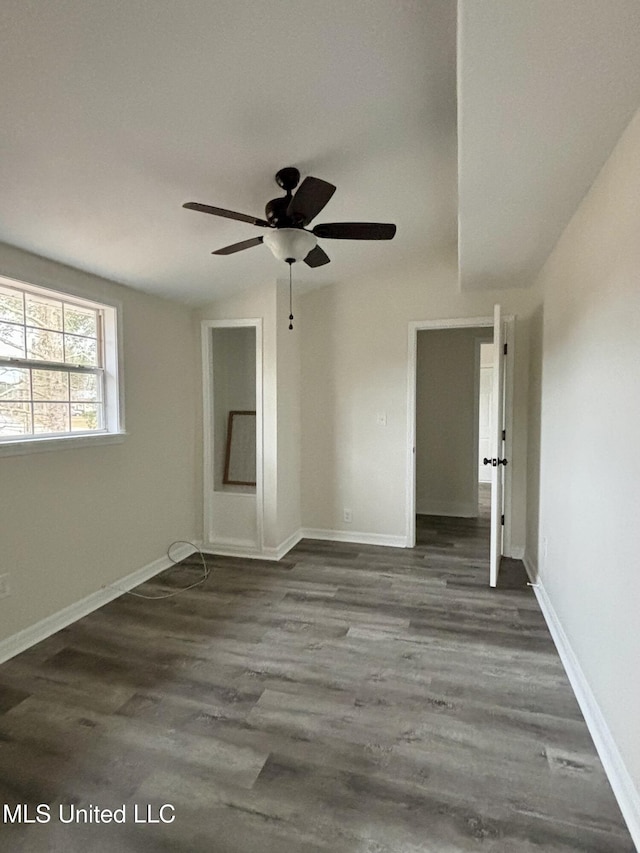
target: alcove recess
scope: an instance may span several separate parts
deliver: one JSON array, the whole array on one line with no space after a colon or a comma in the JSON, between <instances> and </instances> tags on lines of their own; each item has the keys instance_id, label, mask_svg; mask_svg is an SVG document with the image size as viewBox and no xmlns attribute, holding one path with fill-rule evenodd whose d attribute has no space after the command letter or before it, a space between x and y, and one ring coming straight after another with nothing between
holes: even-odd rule
<instances>
[{"instance_id":1,"label":"alcove recess","mask_svg":"<svg viewBox=\"0 0 640 853\"><path fill-rule=\"evenodd\" d=\"M242 427L243 448L238 445L239 432L237 424L234 430L235 440L232 457L243 474L238 476L227 470L227 479L253 481L253 485L224 482L229 460L229 414L233 412L256 412L256 329L252 326L216 328L212 329L213 405L213 444L214 492L256 494L255 455L255 417L249 438L251 446L247 445L247 418L243 418ZM245 460L239 459L239 452L247 455Z\"/></svg>"}]
</instances>

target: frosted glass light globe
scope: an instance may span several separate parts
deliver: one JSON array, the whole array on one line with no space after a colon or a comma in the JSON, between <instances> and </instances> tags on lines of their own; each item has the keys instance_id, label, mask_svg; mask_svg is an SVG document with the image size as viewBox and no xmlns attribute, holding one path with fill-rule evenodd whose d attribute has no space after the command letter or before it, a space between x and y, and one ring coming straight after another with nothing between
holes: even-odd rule
<instances>
[{"instance_id":1,"label":"frosted glass light globe","mask_svg":"<svg viewBox=\"0 0 640 853\"><path fill-rule=\"evenodd\" d=\"M292 259L297 262L303 261L312 249L316 246L317 238L311 233L298 228L280 228L267 230L263 237L263 243L267 245L277 259L285 261Z\"/></svg>"}]
</instances>

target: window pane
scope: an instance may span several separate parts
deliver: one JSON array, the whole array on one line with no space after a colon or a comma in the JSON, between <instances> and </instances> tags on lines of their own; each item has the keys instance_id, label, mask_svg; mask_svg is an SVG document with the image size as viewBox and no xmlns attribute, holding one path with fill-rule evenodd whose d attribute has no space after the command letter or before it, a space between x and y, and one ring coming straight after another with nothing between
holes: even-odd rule
<instances>
[{"instance_id":1,"label":"window pane","mask_svg":"<svg viewBox=\"0 0 640 853\"><path fill-rule=\"evenodd\" d=\"M98 366L97 351L97 341L94 339L65 335L65 361L70 364L93 366Z\"/></svg>"},{"instance_id":2,"label":"window pane","mask_svg":"<svg viewBox=\"0 0 640 853\"><path fill-rule=\"evenodd\" d=\"M10 288L0 286L0 320L22 323L24 322L24 314L22 293L16 291Z\"/></svg>"},{"instance_id":3,"label":"window pane","mask_svg":"<svg viewBox=\"0 0 640 853\"><path fill-rule=\"evenodd\" d=\"M25 293L26 320L26 324L35 327L59 331L62 331L62 302L48 298Z\"/></svg>"},{"instance_id":4,"label":"window pane","mask_svg":"<svg viewBox=\"0 0 640 853\"><path fill-rule=\"evenodd\" d=\"M25 358L25 337L24 328L7 323L0 322L0 357L21 358Z\"/></svg>"},{"instance_id":5,"label":"window pane","mask_svg":"<svg viewBox=\"0 0 640 853\"><path fill-rule=\"evenodd\" d=\"M43 370L33 370L32 374L33 392L33 399L40 401L67 401L69 398L69 377L68 372Z\"/></svg>"},{"instance_id":6,"label":"window pane","mask_svg":"<svg viewBox=\"0 0 640 853\"><path fill-rule=\"evenodd\" d=\"M30 435L32 431L31 426L31 407L29 403L11 402L0 402L0 437L5 437L17 435Z\"/></svg>"},{"instance_id":7,"label":"window pane","mask_svg":"<svg viewBox=\"0 0 640 853\"><path fill-rule=\"evenodd\" d=\"M30 400L29 374L29 370L16 368L0 367L0 401L4 402L8 400Z\"/></svg>"},{"instance_id":8,"label":"window pane","mask_svg":"<svg viewBox=\"0 0 640 853\"><path fill-rule=\"evenodd\" d=\"M63 362L63 336L61 333L36 329L27 328L27 358L56 362Z\"/></svg>"},{"instance_id":9,"label":"window pane","mask_svg":"<svg viewBox=\"0 0 640 853\"><path fill-rule=\"evenodd\" d=\"M64 304L64 328L65 332L93 337L97 337L97 310Z\"/></svg>"},{"instance_id":10,"label":"window pane","mask_svg":"<svg viewBox=\"0 0 640 853\"><path fill-rule=\"evenodd\" d=\"M84 431L102 429L102 406L97 404L83 404L71 403L71 427L72 431Z\"/></svg>"},{"instance_id":11,"label":"window pane","mask_svg":"<svg viewBox=\"0 0 640 853\"><path fill-rule=\"evenodd\" d=\"M69 432L69 405L65 403L33 403L34 434Z\"/></svg>"},{"instance_id":12,"label":"window pane","mask_svg":"<svg viewBox=\"0 0 640 853\"><path fill-rule=\"evenodd\" d=\"M101 383L99 377L94 374L71 373L70 377L71 401L99 401L101 398Z\"/></svg>"},{"instance_id":13,"label":"window pane","mask_svg":"<svg viewBox=\"0 0 640 853\"><path fill-rule=\"evenodd\" d=\"M117 419L118 354L115 347L117 311L111 306L97 304L33 285L25 285L0 278L0 442L23 438L73 435L108 430Z\"/></svg>"}]
</instances>

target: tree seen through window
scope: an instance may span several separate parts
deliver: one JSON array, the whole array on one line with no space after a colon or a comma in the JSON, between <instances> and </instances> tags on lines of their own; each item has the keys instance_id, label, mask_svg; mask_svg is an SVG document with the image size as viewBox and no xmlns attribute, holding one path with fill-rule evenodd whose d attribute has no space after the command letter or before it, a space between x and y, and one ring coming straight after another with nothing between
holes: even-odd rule
<instances>
[{"instance_id":1,"label":"tree seen through window","mask_svg":"<svg viewBox=\"0 0 640 853\"><path fill-rule=\"evenodd\" d=\"M104 428L103 357L100 338L101 324L100 309L9 286L0 285L0 437L48 435L97 431Z\"/></svg>"}]
</instances>

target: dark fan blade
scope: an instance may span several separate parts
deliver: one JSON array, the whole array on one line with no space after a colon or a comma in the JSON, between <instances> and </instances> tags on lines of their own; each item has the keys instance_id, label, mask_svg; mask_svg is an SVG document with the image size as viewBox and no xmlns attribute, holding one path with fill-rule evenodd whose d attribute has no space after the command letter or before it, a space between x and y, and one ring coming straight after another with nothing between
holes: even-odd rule
<instances>
[{"instance_id":1,"label":"dark fan blade","mask_svg":"<svg viewBox=\"0 0 640 853\"><path fill-rule=\"evenodd\" d=\"M306 177L295 193L287 209L287 216L300 221L303 226L307 224L326 206L336 189L335 185L313 177Z\"/></svg>"},{"instance_id":2,"label":"dark fan blade","mask_svg":"<svg viewBox=\"0 0 640 853\"><path fill-rule=\"evenodd\" d=\"M393 224L377 223L328 223L316 225L313 229L314 235L323 238L365 240L388 240L393 238L396 232L396 226Z\"/></svg>"},{"instance_id":3,"label":"dark fan blade","mask_svg":"<svg viewBox=\"0 0 640 853\"><path fill-rule=\"evenodd\" d=\"M263 236L259 236L238 243L227 246L219 250L212 252L212 254L221 255L229 255L258 245L263 242Z\"/></svg>"},{"instance_id":4,"label":"dark fan blade","mask_svg":"<svg viewBox=\"0 0 640 853\"><path fill-rule=\"evenodd\" d=\"M316 245L308 254L303 261L310 267L317 267L329 263L330 259L320 246Z\"/></svg>"},{"instance_id":5,"label":"dark fan blade","mask_svg":"<svg viewBox=\"0 0 640 853\"><path fill-rule=\"evenodd\" d=\"M269 223L265 220L244 214L204 204L193 202L184 203L183 208L211 214L226 218L249 223L258 226L265 227L269 227Z\"/></svg>"}]
</instances>

